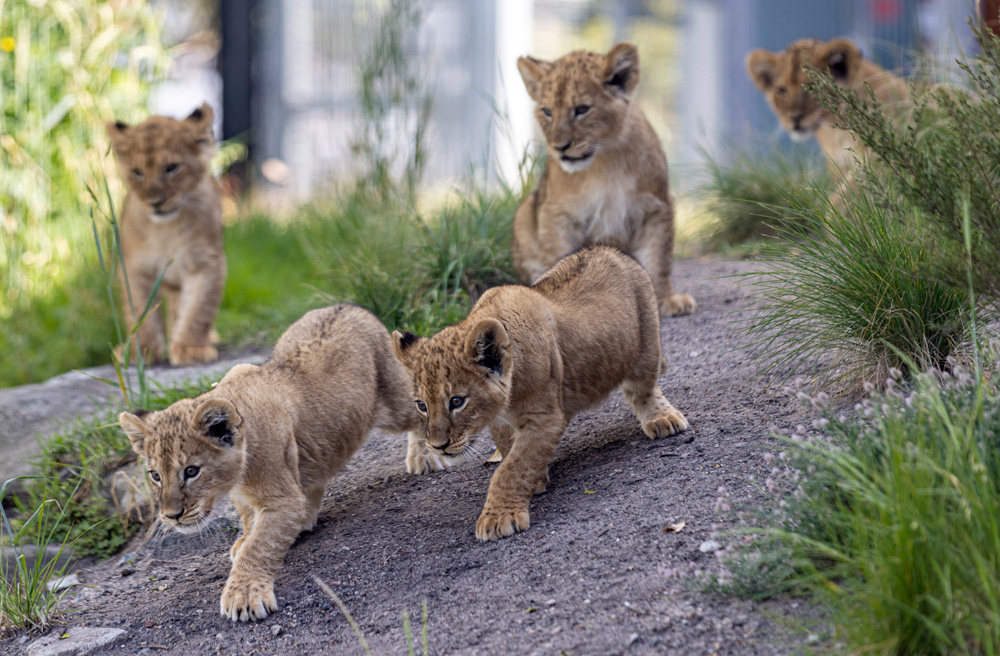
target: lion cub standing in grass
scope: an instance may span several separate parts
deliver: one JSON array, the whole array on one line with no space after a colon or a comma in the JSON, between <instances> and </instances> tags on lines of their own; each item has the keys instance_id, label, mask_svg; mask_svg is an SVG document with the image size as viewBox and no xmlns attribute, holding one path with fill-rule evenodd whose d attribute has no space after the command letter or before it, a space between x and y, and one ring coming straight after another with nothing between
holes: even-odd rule
<instances>
[{"instance_id":1,"label":"lion cub standing in grass","mask_svg":"<svg viewBox=\"0 0 1000 656\"><path fill-rule=\"evenodd\" d=\"M674 234L674 215L666 158L659 140L634 100L640 73L638 51L631 43L618 43L607 55L575 50L552 63L524 56L518 60L518 67L530 97L536 102L536 116L548 145L548 160L537 190L522 201L513 221L512 257L522 283L531 284L560 258L583 246L599 242L612 243L635 255L652 279L662 317L690 314L697 305L691 295L674 293L671 276Z\"/></svg>"},{"instance_id":2,"label":"lion cub standing in grass","mask_svg":"<svg viewBox=\"0 0 1000 656\"><path fill-rule=\"evenodd\" d=\"M667 401L658 386L658 377L667 367L661 353L657 299L648 274L635 260L612 246L592 246L563 258L532 286L501 286L486 291L465 320L429 338L393 332L394 350L412 375L414 402L423 422L424 439L412 442L406 468L417 475L437 466L426 457L453 459L469 451L486 425L503 458L489 486L486 502L475 528L479 540L499 539L529 528L529 503L532 495L544 491L548 481L548 465L567 424L575 414L605 399L618 385L649 438L671 435L689 428L686 419Z\"/></svg>"},{"instance_id":3,"label":"lion cub standing in grass","mask_svg":"<svg viewBox=\"0 0 1000 656\"><path fill-rule=\"evenodd\" d=\"M128 190L121 213L121 240L127 277L122 279L123 292L130 293L137 314L143 311L159 277L166 269L159 289L166 298L170 364L176 365L217 360L215 324L226 278L221 203L218 188L209 168L214 144L212 129L213 110L205 103L182 121L156 115L133 127L120 122L107 124L109 136ZM161 359L165 345L163 321L158 311L153 311L137 331L145 359L150 363ZM134 319L126 309L126 321L131 331Z\"/></svg>"},{"instance_id":4,"label":"lion cub standing in grass","mask_svg":"<svg viewBox=\"0 0 1000 656\"><path fill-rule=\"evenodd\" d=\"M420 422L410 398L412 387L406 371L393 354L388 331L374 315L358 306L338 305L308 312L281 336L270 359L262 367L243 363L233 368L213 390L196 398L178 401L163 411L147 413L121 413L119 420L137 453L145 459L158 503L160 521L182 532L194 532L205 526L217 501L228 494L241 518L244 533L231 547L232 570L221 597L221 613L233 620L261 619L278 608L272 586L285 555L299 533L315 526L326 484L362 445L373 427L398 432L418 429Z\"/></svg>"}]
</instances>

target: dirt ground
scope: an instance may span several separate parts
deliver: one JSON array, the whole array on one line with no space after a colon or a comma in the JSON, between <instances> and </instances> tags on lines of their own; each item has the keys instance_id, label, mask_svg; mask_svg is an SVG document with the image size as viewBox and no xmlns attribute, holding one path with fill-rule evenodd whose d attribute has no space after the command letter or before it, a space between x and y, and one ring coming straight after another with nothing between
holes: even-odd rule
<instances>
[{"instance_id":1,"label":"dirt ground","mask_svg":"<svg viewBox=\"0 0 1000 656\"><path fill-rule=\"evenodd\" d=\"M312 579L317 575L339 595L359 624L373 654L406 654L402 614L407 611L419 632L421 602L427 601L430 654L569 654L775 655L797 653L807 638L795 617L816 616L802 599L787 598L758 603L718 596L664 574L665 569L710 569L717 566L717 555L699 550L705 541L731 539L715 532L733 525L733 519L713 511L720 485L728 489L732 506L758 507L767 500L760 490L766 451L778 448L768 434L773 425L786 430L807 419L797 401L765 390L741 344L735 321L744 315L745 295L730 275L747 269L748 263L688 259L675 264L675 287L696 297L699 307L695 314L662 322L662 340L671 367L660 383L668 399L689 418L693 439L647 440L618 391L604 405L573 420L554 458L548 492L533 499L530 530L499 542L479 543L473 531L494 468L474 462L424 477L407 476L404 469L405 436L375 435L328 489L324 513L316 530L299 538L275 583L280 611L258 624L233 624L219 615L219 596L229 570L228 550L239 530L224 520L202 537L173 535L135 550L134 559L116 559L79 572L88 588L67 603L78 611L64 618L72 626L125 628L125 637L98 654L358 654L364 651L346 619ZM21 654L26 647L15 639L0 649ZM685 521L682 532L664 533L666 526Z\"/></svg>"}]
</instances>

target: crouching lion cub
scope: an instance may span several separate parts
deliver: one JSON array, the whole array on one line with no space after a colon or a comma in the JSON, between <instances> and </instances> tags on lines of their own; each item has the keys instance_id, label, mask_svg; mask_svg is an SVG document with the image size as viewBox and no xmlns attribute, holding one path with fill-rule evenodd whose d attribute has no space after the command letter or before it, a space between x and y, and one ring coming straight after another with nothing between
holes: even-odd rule
<instances>
[{"instance_id":1,"label":"crouching lion cub","mask_svg":"<svg viewBox=\"0 0 1000 656\"><path fill-rule=\"evenodd\" d=\"M374 427L399 432L419 428L420 421L410 399L411 384L405 370L393 355L387 330L374 315L357 306L338 305L309 312L286 331L276 344L271 359L260 366L241 364L233 368L213 390L196 398L178 401L162 412L121 413L119 420L137 453L145 459L158 503L160 521L187 534L205 527L217 501L228 494L242 519L243 534L231 548L232 569L221 598L221 613L233 620L261 619L277 609L273 583L285 555L300 532L315 527L327 481L345 465Z\"/></svg>"},{"instance_id":2,"label":"crouching lion cub","mask_svg":"<svg viewBox=\"0 0 1000 656\"><path fill-rule=\"evenodd\" d=\"M605 399L618 385L649 438L671 435L688 429L688 421L666 399L656 383L666 364L661 355L657 298L650 277L636 261L616 248L601 245L588 247L562 259L532 286L502 286L486 291L465 320L429 338L393 332L393 346L412 376L415 405L423 422L423 439L412 443L406 466L412 474L427 471L426 455L454 460L470 449L487 424L503 459L489 486L486 501L475 530L479 540L495 540L529 528L529 503L533 494L543 492L548 482L548 465L568 422L575 414Z\"/></svg>"}]
</instances>

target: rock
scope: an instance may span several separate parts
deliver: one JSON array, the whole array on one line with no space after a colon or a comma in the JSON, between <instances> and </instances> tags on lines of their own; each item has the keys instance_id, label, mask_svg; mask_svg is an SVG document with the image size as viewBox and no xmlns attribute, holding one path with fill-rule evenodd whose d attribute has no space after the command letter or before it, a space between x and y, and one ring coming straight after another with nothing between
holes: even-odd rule
<instances>
[{"instance_id":1,"label":"rock","mask_svg":"<svg viewBox=\"0 0 1000 656\"><path fill-rule=\"evenodd\" d=\"M630 647L636 642L640 639L640 634L636 633L631 634L626 643L626 647Z\"/></svg>"},{"instance_id":2,"label":"rock","mask_svg":"<svg viewBox=\"0 0 1000 656\"><path fill-rule=\"evenodd\" d=\"M73 627L66 630L56 630L28 645L27 650L28 656L83 656L92 652L100 647L108 645L120 639L126 633L123 629L94 627Z\"/></svg>"},{"instance_id":3,"label":"rock","mask_svg":"<svg viewBox=\"0 0 1000 656\"><path fill-rule=\"evenodd\" d=\"M22 555L25 560L25 566L29 572L38 571L48 565L51 561L55 561L52 572L57 574L72 566L76 559L72 548L56 544L51 544L41 548L35 545L26 545L19 547L3 547L0 551L0 558L3 562L0 566L0 572L17 573L20 569L18 565L18 560Z\"/></svg>"},{"instance_id":4,"label":"rock","mask_svg":"<svg viewBox=\"0 0 1000 656\"><path fill-rule=\"evenodd\" d=\"M719 542L713 540L709 540L702 543L699 547L699 551L703 553L711 553L719 550L721 546Z\"/></svg>"},{"instance_id":5,"label":"rock","mask_svg":"<svg viewBox=\"0 0 1000 656\"><path fill-rule=\"evenodd\" d=\"M272 636L276 637L280 635L283 631L283 626L275 624L270 627L270 631Z\"/></svg>"},{"instance_id":6,"label":"rock","mask_svg":"<svg viewBox=\"0 0 1000 656\"><path fill-rule=\"evenodd\" d=\"M76 573L57 578L49 581L46 585L49 591L60 591L76 585L81 584Z\"/></svg>"}]
</instances>

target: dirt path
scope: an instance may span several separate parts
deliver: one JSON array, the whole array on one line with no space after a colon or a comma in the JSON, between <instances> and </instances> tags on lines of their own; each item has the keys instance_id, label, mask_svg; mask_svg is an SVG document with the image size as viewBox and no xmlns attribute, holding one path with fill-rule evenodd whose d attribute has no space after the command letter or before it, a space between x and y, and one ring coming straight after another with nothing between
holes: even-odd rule
<instances>
[{"instance_id":1,"label":"dirt path","mask_svg":"<svg viewBox=\"0 0 1000 656\"><path fill-rule=\"evenodd\" d=\"M257 625L234 625L218 615L218 598L229 570L228 549L237 531L225 528L201 537L170 536L161 545L143 547L134 563L109 562L80 574L92 586L70 604L84 609L68 618L72 625L125 628L124 638L96 653L257 654L364 653L348 622L311 579L316 574L335 590L357 620L374 654L406 654L401 613L408 611L418 628L421 602L427 601L430 654L671 654L766 655L792 653L805 637L771 618L807 611L800 600L780 600L759 604L714 596L663 575L664 568L712 568L717 558L698 549L726 519L712 511L721 485L730 490L732 505L758 505L765 500L749 477L764 472L763 452L776 447L768 436L771 425L788 428L804 421L797 403L765 392L755 380L732 323L746 301L733 279L719 278L747 268L748 264L691 260L676 263L676 288L694 294L700 306L693 316L663 321L663 345L672 366L661 383L666 395L690 420L695 441L647 440L618 392L601 407L574 419L552 463L549 491L533 500L531 529L524 533L489 545L475 541L473 530L493 469L472 463L419 479L404 474L405 437L376 435L328 489L327 510L316 531L300 538L289 554L276 586L280 612ZM666 525L686 521L683 532L664 534Z\"/></svg>"}]
</instances>

